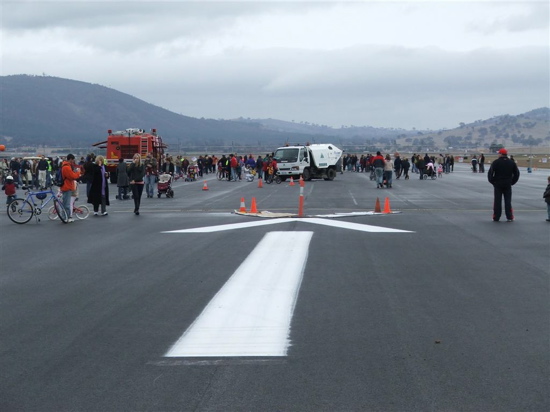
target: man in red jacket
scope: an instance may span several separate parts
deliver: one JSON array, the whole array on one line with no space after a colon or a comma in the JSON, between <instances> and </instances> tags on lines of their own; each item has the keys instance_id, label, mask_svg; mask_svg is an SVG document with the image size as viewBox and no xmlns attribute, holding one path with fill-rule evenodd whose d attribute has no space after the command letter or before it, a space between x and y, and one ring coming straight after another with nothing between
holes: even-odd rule
<instances>
[{"instance_id":1,"label":"man in red jacket","mask_svg":"<svg viewBox=\"0 0 550 412\"><path fill-rule=\"evenodd\" d=\"M66 160L62 164L61 168L61 172L64 182L60 189L62 193L63 199L63 205L66 209L69 223L74 222L74 219L72 218L71 199L72 192L75 190L75 182L80 176L80 171L73 171L73 167L75 166L75 156L72 154L68 154Z\"/></svg>"},{"instance_id":2,"label":"man in red jacket","mask_svg":"<svg viewBox=\"0 0 550 412\"><path fill-rule=\"evenodd\" d=\"M385 163L384 157L382 156L380 151L377 151L377 152L376 156L372 157L371 160L371 164L374 168L375 174L376 176L377 188L383 188L383 175Z\"/></svg>"},{"instance_id":3,"label":"man in red jacket","mask_svg":"<svg viewBox=\"0 0 550 412\"><path fill-rule=\"evenodd\" d=\"M231 177L231 181L238 181L237 171L238 165L239 167L238 161L236 156L232 154L230 154L230 159Z\"/></svg>"}]
</instances>

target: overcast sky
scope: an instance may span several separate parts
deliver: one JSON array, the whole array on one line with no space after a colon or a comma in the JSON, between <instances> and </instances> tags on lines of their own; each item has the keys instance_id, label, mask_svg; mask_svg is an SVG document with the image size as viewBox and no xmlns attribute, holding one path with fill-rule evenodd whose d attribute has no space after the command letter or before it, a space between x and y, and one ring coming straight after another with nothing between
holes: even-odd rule
<instances>
[{"instance_id":1,"label":"overcast sky","mask_svg":"<svg viewBox=\"0 0 550 412\"><path fill-rule=\"evenodd\" d=\"M198 118L230 119L239 117L272 118L340 127L346 125L426 129L453 128L460 122L470 122L503 114L518 114L550 104L549 6L547 1L355 1L138 1L134 0L104 1L18 1L1 0L1 75L21 74L46 75L104 85L175 112Z\"/></svg>"}]
</instances>

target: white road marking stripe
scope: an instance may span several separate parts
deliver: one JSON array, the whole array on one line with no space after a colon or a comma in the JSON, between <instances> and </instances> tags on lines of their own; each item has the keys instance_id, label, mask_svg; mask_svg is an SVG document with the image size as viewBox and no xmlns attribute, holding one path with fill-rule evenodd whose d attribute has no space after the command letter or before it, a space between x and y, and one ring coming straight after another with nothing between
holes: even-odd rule
<instances>
[{"instance_id":1,"label":"white road marking stripe","mask_svg":"<svg viewBox=\"0 0 550 412\"><path fill-rule=\"evenodd\" d=\"M339 221L317 218L279 218L277 219L265 220L221 225L178 230L166 231L160 233L211 233L220 231L242 229L250 227L279 224L289 222L304 222L313 224L317 224L341 228L366 232L389 233L410 233L410 231L363 224L354 223L343 221Z\"/></svg>"},{"instance_id":2,"label":"white road marking stripe","mask_svg":"<svg viewBox=\"0 0 550 412\"><path fill-rule=\"evenodd\" d=\"M219 225L215 226L202 227L187 229L169 231L165 231L161 233L208 233L229 230L242 229L248 227L252 227L268 225L293 221L296 219L290 218L280 218L282 219L269 220L265 220L249 222Z\"/></svg>"},{"instance_id":3,"label":"white road marking stripe","mask_svg":"<svg viewBox=\"0 0 550 412\"><path fill-rule=\"evenodd\" d=\"M388 233L407 233L411 231L375 226L355 223L343 221L337 221L325 219L317 218L310 218L301 220L308 223L323 225L348 229L367 232Z\"/></svg>"},{"instance_id":4,"label":"white road marking stripe","mask_svg":"<svg viewBox=\"0 0 550 412\"><path fill-rule=\"evenodd\" d=\"M313 232L289 232L268 232L260 242L206 307L201 314L166 354L165 357L286 356L290 341L290 329L292 316L300 287L307 258L309 246Z\"/></svg>"}]
</instances>

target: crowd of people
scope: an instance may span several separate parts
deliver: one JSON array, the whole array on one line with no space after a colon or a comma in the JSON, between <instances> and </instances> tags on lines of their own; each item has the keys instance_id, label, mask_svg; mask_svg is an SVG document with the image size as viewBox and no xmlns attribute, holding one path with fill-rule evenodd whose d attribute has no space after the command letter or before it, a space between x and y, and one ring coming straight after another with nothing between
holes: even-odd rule
<instances>
[{"instance_id":1,"label":"crowd of people","mask_svg":"<svg viewBox=\"0 0 550 412\"><path fill-rule=\"evenodd\" d=\"M242 156L235 154L230 154L226 157L224 154L217 163L217 171L219 179L235 182L244 180L243 171L250 171L256 176L261 179L265 179L276 174L278 169L276 160L273 158L273 154L267 154L263 157L259 154L256 159L252 154Z\"/></svg>"},{"instance_id":2,"label":"crowd of people","mask_svg":"<svg viewBox=\"0 0 550 412\"><path fill-rule=\"evenodd\" d=\"M440 178L443 174L453 173L455 160L453 155L448 155L431 156L426 153L424 156L415 153L410 158L402 157L398 152L394 153L393 157L389 154L383 156L379 150L375 155L369 154L359 156L352 154L348 154L342 158L342 171L355 172L366 172L371 174L371 179L376 181L378 188L392 188L393 178L398 179L402 177L406 180L411 178L408 172L418 174L421 181L427 175L437 174Z\"/></svg>"},{"instance_id":3,"label":"crowd of people","mask_svg":"<svg viewBox=\"0 0 550 412\"><path fill-rule=\"evenodd\" d=\"M403 175L406 177L405 171L410 169L412 173L420 173L430 162L434 165L441 165L444 173L450 173L454 171L454 167L455 159L453 155L447 154L446 155L440 154L437 156L425 154L424 156L414 153L409 159L396 152L393 156L393 161L388 153L384 158L385 161L388 156L393 163L393 169L397 179ZM343 171L354 172L371 172L373 165L373 160L376 156L380 156L380 151L375 154L377 155L369 154L358 156L354 154L348 154L343 157Z\"/></svg>"},{"instance_id":4,"label":"crowd of people","mask_svg":"<svg viewBox=\"0 0 550 412\"><path fill-rule=\"evenodd\" d=\"M59 172L63 182L60 188L62 201L69 215L69 222L73 222L72 214L74 202L78 195L78 184L86 185L86 201L93 205L93 216L108 216L107 206L110 206L109 193L110 174L105 166L105 157L91 153L77 162L73 154L55 158L43 156L28 159L20 158L4 159L0 164L0 180L9 203L14 197L18 188L42 190L52 187L56 181L56 176ZM168 174L175 178L187 175L192 168L199 178L209 174L217 174L220 180L241 181L245 170L261 177L269 174L274 175L277 170L277 165L272 155L259 156L255 159L251 154L242 156L235 154L220 157L205 155L189 159L181 155L173 156L166 154L157 159L150 153L143 158L136 152L131 163L127 165L124 159L120 159L116 168L118 193L115 199L124 200L132 198L134 202L134 214L139 215L142 194L145 190L147 198L153 198L160 175Z\"/></svg>"},{"instance_id":5,"label":"crowd of people","mask_svg":"<svg viewBox=\"0 0 550 412\"><path fill-rule=\"evenodd\" d=\"M0 179L3 183L8 176L12 177L17 188L22 187L26 187L45 188L50 186L52 182L52 175L58 170L63 160L59 157L47 157L43 155L39 157L12 157L11 160L7 159L3 159L0 163Z\"/></svg>"},{"instance_id":6,"label":"crowd of people","mask_svg":"<svg viewBox=\"0 0 550 412\"><path fill-rule=\"evenodd\" d=\"M60 190L63 204L69 214L69 222L73 222L72 215L73 205L78 193L78 183L86 184L87 202L93 205L94 216L108 216L107 208L110 204L109 199L109 173L105 166L104 156L91 154L77 162L74 155L70 154L63 158L41 157L3 159L0 163L0 180L8 203L15 198L17 188L45 189L52 186L56 172L60 170L63 181ZM159 161L149 153L143 159L137 152L128 166L123 158L118 160L117 175L118 199L122 200L129 199L131 192L134 203L134 214L139 215L142 194L144 190L148 198L153 198L159 174L169 174L175 177L186 175L190 167L197 169L199 178L215 172L219 179L234 182L243 180L243 172L253 173L260 178L276 175L277 163L272 154L261 156L229 154L220 157L205 155L190 160L180 155L173 157L167 154L161 157ZM454 172L454 156L449 154L436 156L414 154L409 158L403 157L398 153L382 155L379 150L375 155L371 154L361 155L347 154L341 159L342 172L369 172L379 188L392 188L393 179L410 179L409 171L419 175L419 180L434 172L439 176ZM487 176L494 189L493 220L499 222L502 212L502 200L507 221L511 223L514 219L511 201L512 195L511 187L518 181L520 173L514 160L505 149L500 149L496 160L491 163ZM473 156L470 162L472 173L485 173L485 155ZM548 206L548 220L550 223L550 176L549 184L543 196Z\"/></svg>"}]
</instances>

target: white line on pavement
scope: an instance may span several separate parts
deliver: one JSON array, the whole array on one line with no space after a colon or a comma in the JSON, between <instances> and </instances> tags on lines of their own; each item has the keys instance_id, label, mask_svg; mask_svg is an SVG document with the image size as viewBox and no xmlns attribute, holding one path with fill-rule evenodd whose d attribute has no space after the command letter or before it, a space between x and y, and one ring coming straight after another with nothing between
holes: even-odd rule
<instances>
[{"instance_id":1,"label":"white line on pavement","mask_svg":"<svg viewBox=\"0 0 550 412\"><path fill-rule=\"evenodd\" d=\"M242 229L253 227L291 222L302 222L335 227L366 232L389 233L407 233L411 231L355 223L343 221L335 221L327 219L315 218L279 218L275 219L221 225L178 230L166 231L161 233L211 233L220 231Z\"/></svg>"},{"instance_id":2,"label":"white line on pavement","mask_svg":"<svg viewBox=\"0 0 550 412\"><path fill-rule=\"evenodd\" d=\"M249 356L286 356L290 341L290 331L291 321L307 258L309 246L313 232L289 232L268 232L260 242L206 307L201 314L165 355L167 357L226 357Z\"/></svg>"}]
</instances>

